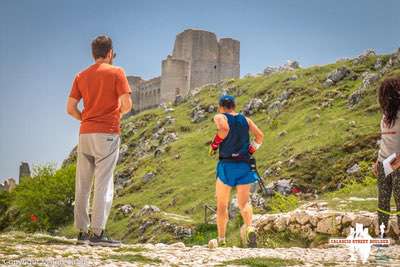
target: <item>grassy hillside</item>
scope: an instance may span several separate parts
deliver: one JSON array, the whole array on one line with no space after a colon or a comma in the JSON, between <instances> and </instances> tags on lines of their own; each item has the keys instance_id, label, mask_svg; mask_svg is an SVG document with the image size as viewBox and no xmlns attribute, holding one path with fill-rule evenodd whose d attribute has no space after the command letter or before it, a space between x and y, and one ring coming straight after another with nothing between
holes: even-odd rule
<instances>
[{"instance_id":1,"label":"grassy hillside","mask_svg":"<svg viewBox=\"0 0 400 267\"><path fill-rule=\"evenodd\" d=\"M243 110L252 98L262 99L262 104L250 116L265 133L265 142L256 155L260 173L268 169L268 174L264 177L267 183L283 178L292 178L302 191L314 193L336 205L338 197L331 192L341 187L339 197L346 197L350 192L341 188L347 185L362 184L366 176L371 176L369 166L376 157L380 114L376 99L376 87L383 78L400 74L399 63L387 69L379 79L367 87L360 102L353 107L349 106L349 96L362 86L365 72L378 73L376 65L378 59L385 66L391 55L377 56L373 55L353 60L343 60L332 64L250 77L227 81L205 87L196 95L185 99L182 103L165 108L152 109L126 118L123 122L121 159L117 167L118 189L108 227L114 236L128 242L144 242L173 241L179 238L164 223L194 227L197 232L191 239L184 239L189 243L202 243L209 237L215 235L215 226L203 225L205 204L215 205L214 192L216 158L211 158L207 156L208 144L216 131L212 121L215 112L209 105L216 107L217 101L222 92L227 92L237 97L238 110ZM350 70L345 78L330 86L323 84L329 74L342 66ZM140 214L140 210L147 204L158 206L162 212L146 215ZM368 182L362 196L376 196L373 180ZM130 204L133 208L132 216L124 216L117 209L125 204ZM192 113L204 108L205 118L199 122L192 122ZM346 170L357 163L361 168L357 173L348 174ZM231 223L232 233L236 233L241 220L237 219ZM72 225L60 229L62 234L73 235ZM348 205L351 209L363 207ZM231 237L234 244L238 237ZM277 100L282 106L276 108Z\"/></svg>"}]
</instances>

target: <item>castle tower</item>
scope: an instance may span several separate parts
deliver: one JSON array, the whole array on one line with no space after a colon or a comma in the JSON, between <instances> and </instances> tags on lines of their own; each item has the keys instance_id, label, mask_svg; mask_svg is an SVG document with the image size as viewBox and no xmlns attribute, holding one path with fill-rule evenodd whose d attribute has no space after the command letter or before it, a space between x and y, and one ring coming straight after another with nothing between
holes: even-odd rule
<instances>
[{"instance_id":1,"label":"castle tower","mask_svg":"<svg viewBox=\"0 0 400 267\"><path fill-rule=\"evenodd\" d=\"M30 168L28 162L21 162L19 169L19 182L20 184L22 180L27 178L31 178L31 173Z\"/></svg>"},{"instance_id":2,"label":"castle tower","mask_svg":"<svg viewBox=\"0 0 400 267\"><path fill-rule=\"evenodd\" d=\"M189 29L177 35L174 46L172 56L168 56L162 63L161 86L161 102L173 102L178 91L183 96L187 95L191 89L202 86L209 83L215 83L223 79L230 78L238 78L240 75L240 66L239 62L240 54L240 42L230 38L224 38L219 41L214 33L202 30Z\"/></svg>"},{"instance_id":3,"label":"castle tower","mask_svg":"<svg viewBox=\"0 0 400 267\"><path fill-rule=\"evenodd\" d=\"M219 40L219 57L218 61L219 67L219 75L218 80L221 80L229 78L238 78L240 75L240 42L231 38L223 38Z\"/></svg>"}]
</instances>

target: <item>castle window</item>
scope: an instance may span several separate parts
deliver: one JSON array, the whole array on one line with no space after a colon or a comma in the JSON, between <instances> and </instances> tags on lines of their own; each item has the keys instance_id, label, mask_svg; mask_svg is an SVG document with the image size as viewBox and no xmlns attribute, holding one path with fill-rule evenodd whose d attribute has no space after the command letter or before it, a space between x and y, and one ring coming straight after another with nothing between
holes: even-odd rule
<instances>
[{"instance_id":1,"label":"castle window","mask_svg":"<svg viewBox=\"0 0 400 267\"><path fill-rule=\"evenodd\" d=\"M214 69L218 68L216 67L218 66L214 65Z\"/></svg>"}]
</instances>

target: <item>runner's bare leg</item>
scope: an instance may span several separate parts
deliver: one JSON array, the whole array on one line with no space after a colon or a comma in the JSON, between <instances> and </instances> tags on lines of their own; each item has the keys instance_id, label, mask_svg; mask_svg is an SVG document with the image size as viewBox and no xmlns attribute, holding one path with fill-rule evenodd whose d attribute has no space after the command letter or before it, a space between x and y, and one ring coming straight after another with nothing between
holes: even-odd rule
<instances>
[{"instance_id":1,"label":"runner's bare leg","mask_svg":"<svg viewBox=\"0 0 400 267\"><path fill-rule=\"evenodd\" d=\"M217 220L218 238L225 238L227 223L229 218L228 215L228 206L229 204L231 187L226 185L218 179L217 179L216 184L216 188L217 210Z\"/></svg>"},{"instance_id":2,"label":"runner's bare leg","mask_svg":"<svg viewBox=\"0 0 400 267\"><path fill-rule=\"evenodd\" d=\"M251 185L238 185L236 188L237 192L237 196L238 204L244 223L244 224L248 226L252 224L252 216L253 214L251 205L249 202L250 189Z\"/></svg>"}]
</instances>

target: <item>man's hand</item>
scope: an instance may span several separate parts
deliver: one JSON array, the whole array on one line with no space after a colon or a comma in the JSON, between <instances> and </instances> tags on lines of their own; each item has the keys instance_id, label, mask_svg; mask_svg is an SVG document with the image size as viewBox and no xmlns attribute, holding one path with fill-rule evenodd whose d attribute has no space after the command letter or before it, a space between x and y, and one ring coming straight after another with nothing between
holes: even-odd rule
<instances>
[{"instance_id":1,"label":"man's hand","mask_svg":"<svg viewBox=\"0 0 400 267\"><path fill-rule=\"evenodd\" d=\"M210 145L209 149L208 154L210 157L213 157L216 153L217 150L214 150Z\"/></svg>"},{"instance_id":2,"label":"man's hand","mask_svg":"<svg viewBox=\"0 0 400 267\"><path fill-rule=\"evenodd\" d=\"M250 154L252 155L253 154L260 148L261 144L256 143L258 142L252 141L248 148L249 155Z\"/></svg>"}]
</instances>

